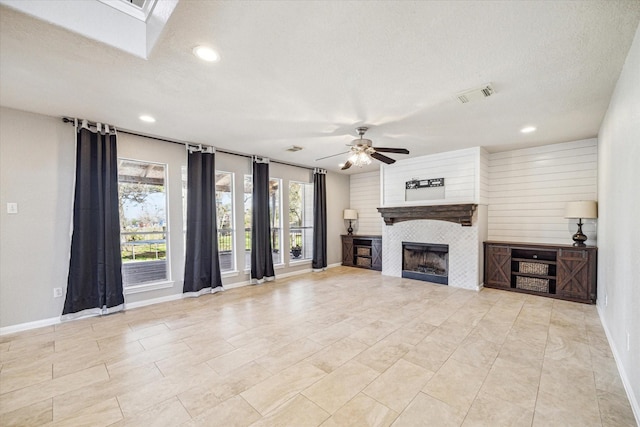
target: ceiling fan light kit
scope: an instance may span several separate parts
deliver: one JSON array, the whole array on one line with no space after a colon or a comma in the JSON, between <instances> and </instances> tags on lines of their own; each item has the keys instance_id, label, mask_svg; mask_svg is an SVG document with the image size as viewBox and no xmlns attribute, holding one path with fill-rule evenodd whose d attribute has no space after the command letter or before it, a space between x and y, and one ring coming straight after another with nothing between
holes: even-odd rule
<instances>
[{"instance_id":1,"label":"ceiling fan light kit","mask_svg":"<svg viewBox=\"0 0 640 427\"><path fill-rule=\"evenodd\" d=\"M357 131L360 137L352 141L350 151L346 153L341 153L320 158L315 160L317 161L343 154L350 154L346 162L340 166L343 171L354 165L360 167L368 165L375 159L386 164L393 164L396 160L379 153L409 154L409 150L403 148L373 147L373 143L370 139L362 138L368 129L367 127L357 127Z\"/></svg>"},{"instance_id":2,"label":"ceiling fan light kit","mask_svg":"<svg viewBox=\"0 0 640 427\"><path fill-rule=\"evenodd\" d=\"M365 151L367 150L361 150L356 153L354 153L349 157L348 162L349 162L353 165L360 167L368 165L371 163L371 159L370 155Z\"/></svg>"}]
</instances>

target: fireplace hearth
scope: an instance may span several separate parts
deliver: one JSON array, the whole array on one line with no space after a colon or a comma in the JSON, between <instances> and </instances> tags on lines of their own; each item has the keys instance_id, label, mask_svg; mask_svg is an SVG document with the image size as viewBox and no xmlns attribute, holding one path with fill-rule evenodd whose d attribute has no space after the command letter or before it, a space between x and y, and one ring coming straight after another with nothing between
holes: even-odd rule
<instances>
[{"instance_id":1,"label":"fireplace hearth","mask_svg":"<svg viewBox=\"0 0 640 427\"><path fill-rule=\"evenodd\" d=\"M437 244L413 242L402 242L402 277L407 278L421 280L441 284L448 285L448 259L449 247L445 244Z\"/></svg>"}]
</instances>

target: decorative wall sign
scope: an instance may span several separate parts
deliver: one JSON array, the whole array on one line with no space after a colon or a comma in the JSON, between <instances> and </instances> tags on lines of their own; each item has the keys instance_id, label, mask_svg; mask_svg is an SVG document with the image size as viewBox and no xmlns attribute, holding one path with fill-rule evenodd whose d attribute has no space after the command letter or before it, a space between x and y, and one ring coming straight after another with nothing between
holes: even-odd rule
<instances>
[{"instance_id":1,"label":"decorative wall sign","mask_svg":"<svg viewBox=\"0 0 640 427\"><path fill-rule=\"evenodd\" d=\"M433 179L427 179L421 180L415 179L406 182L406 189L430 188L433 187L444 187L445 178L435 178Z\"/></svg>"},{"instance_id":2,"label":"decorative wall sign","mask_svg":"<svg viewBox=\"0 0 640 427\"><path fill-rule=\"evenodd\" d=\"M405 201L436 200L445 199L445 190L444 186L445 182L445 178L433 178L431 179L413 179L405 183Z\"/></svg>"}]
</instances>

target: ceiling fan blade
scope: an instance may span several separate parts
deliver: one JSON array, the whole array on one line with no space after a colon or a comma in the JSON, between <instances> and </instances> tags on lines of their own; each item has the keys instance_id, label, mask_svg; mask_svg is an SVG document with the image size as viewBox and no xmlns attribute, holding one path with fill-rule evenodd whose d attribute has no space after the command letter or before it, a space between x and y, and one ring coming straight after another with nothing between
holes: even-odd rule
<instances>
[{"instance_id":1,"label":"ceiling fan blade","mask_svg":"<svg viewBox=\"0 0 640 427\"><path fill-rule=\"evenodd\" d=\"M317 161L333 157L346 154L350 152L351 151L347 151L347 152L340 153L323 157L322 157L315 160Z\"/></svg>"},{"instance_id":2,"label":"ceiling fan blade","mask_svg":"<svg viewBox=\"0 0 640 427\"><path fill-rule=\"evenodd\" d=\"M341 169L341 170L345 170L350 168L352 166L352 162L351 161L347 161Z\"/></svg>"},{"instance_id":3,"label":"ceiling fan blade","mask_svg":"<svg viewBox=\"0 0 640 427\"><path fill-rule=\"evenodd\" d=\"M391 164L395 163L396 160L378 153L376 152L374 152L370 154L371 157L387 164Z\"/></svg>"},{"instance_id":4,"label":"ceiling fan blade","mask_svg":"<svg viewBox=\"0 0 640 427\"><path fill-rule=\"evenodd\" d=\"M399 154L409 154L409 150L403 148L399 148L379 147L373 147L376 152L396 153Z\"/></svg>"}]
</instances>

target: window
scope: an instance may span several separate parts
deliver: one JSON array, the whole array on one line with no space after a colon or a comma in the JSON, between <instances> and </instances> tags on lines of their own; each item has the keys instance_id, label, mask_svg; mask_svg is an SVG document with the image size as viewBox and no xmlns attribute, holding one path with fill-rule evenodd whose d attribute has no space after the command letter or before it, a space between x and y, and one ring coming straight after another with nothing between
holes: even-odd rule
<instances>
[{"instance_id":1,"label":"window","mask_svg":"<svg viewBox=\"0 0 640 427\"><path fill-rule=\"evenodd\" d=\"M215 171L215 184L216 222L219 256L220 269L222 273L235 270L235 251L233 195L234 183L234 174L230 172ZM187 190L188 186L187 179L187 167L183 165L182 170L183 223L183 236L186 243L187 213L187 200L188 194Z\"/></svg>"},{"instance_id":2,"label":"window","mask_svg":"<svg viewBox=\"0 0 640 427\"><path fill-rule=\"evenodd\" d=\"M167 206L166 187L166 165L162 164L123 159L119 159L118 172L119 201L123 282L124 287L144 283L168 280L167 255L167 235L168 231L166 217Z\"/></svg>"},{"instance_id":3,"label":"window","mask_svg":"<svg viewBox=\"0 0 640 427\"><path fill-rule=\"evenodd\" d=\"M282 254L282 247L281 243L282 239L281 190L281 180L276 178L270 178L269 185L269 199L270 213L271 237L273 260L274 265L283 263Z\"/></svg>"},{"instance_id":4,"label":"window","mask_svg":"<svg viewBox=\"0 0 640 427\"><path fill-rule=\"evenodd\" d=\"M271 237L273 264L282 264L281 243L282 226L281 219L281 180L276 178L270 178L269 185L269 201L270 213ZM245 264L246 268L250 268L251 264L250 256L251 246L252 197L252 175L244 175L244 212L245 234L245 240L246 260Z\"/></svg>"},{"instance_id":5,"label":"window","mask_svg":"<svg viewBox=\"0 0 640 427\"><path fill-rule=\"evenodd\" d=\"M291 260L311 259L313 255L313 185L309 183L291 181L289 184L289 239Z\"/></svg>"},{"instance_id":6,"label":"window","mask_svg":"<svg viewBox=\"0 0 640 427\"><path fill-rule=\"evenodd\" d=\"M234 223L233 200L234 174L229 172L216 171L215 181L216 205L217 234L220 266L222 272L235 270L234 239Z\"/></svg>"},{"instance_id":7,"label":"window","mask_svg":"<svg viewBox=\"0 0 640 427\"><path fill-rule=\"evenodd\" d=\"M251 237L252 215L252 175L244 175L244 230L245 252L245 268L251 268L251 263L250 253L251 251Z\"/></svg>"}]
</instances>

